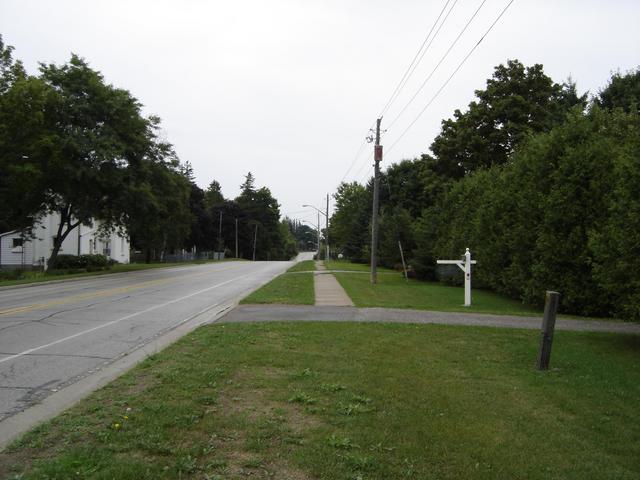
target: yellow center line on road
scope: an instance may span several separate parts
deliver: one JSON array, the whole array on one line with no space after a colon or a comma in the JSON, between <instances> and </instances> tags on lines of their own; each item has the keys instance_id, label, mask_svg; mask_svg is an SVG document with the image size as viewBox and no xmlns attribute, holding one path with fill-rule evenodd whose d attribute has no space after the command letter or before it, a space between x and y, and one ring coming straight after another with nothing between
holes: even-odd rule
<instances>
[{"instance_id":1,"label":"yellow center line on road","mask_svg":"<svg viewBox=\"0 0 640 480\"><path fill-rule=\"evenodd\" d=\"M232 269L232 267L218 270L178 276L162 279L147 281L122 287L118 287L99 291L71 296L38 304L26 305L0 310L0 316L3 316L33 311L83 300L92 299L128 292L145 288L174 282L188 278L203 276Z\"/></svg>"},{"instance_id":2,"label":"yellow center line on road","mask_svg":"<svg viewBox=\"0 0 640 480\"><path fill-rule=\"evenodd\" d=\"M102 329L136 317L165 307L182 301L229 284L248 277L254 273L252 272L197 291L193 292L189 294L166 302L161 304L157 304L140 311L135 312L119 318L91 328L51 342L28 349L19 353L8 356L0 359L0 364L11 361L15 359L32 353L79 337ZM182 319L180 323L184 323L209 310L214 306L209 306L195 315Z\"/></svg>"}]
</instances>

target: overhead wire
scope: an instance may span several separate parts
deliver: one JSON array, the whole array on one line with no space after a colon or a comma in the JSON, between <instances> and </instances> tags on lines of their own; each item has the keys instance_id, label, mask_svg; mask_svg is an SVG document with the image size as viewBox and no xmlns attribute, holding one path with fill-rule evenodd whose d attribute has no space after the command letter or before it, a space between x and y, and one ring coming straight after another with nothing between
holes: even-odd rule
<instances>
[{"instance_id":1,"label":"overhead wire","mask_svg":"<svg viewBox=\"0 0 640 480\"><path fill-rule=\"evenodd\" d=\"M345 179L354 166L364 150L365 147L367 143L366 137L362 142L356 154L349 167L343 176L340 182L340 183L344 182Z\"/></svg>"},{"instance_id":2,"label":"overhead wire","mask_svg":"<svg viewBox=\"0 0 640 480\"><path fill-rule=\"evenodd\" d=\"M391 122L387 125L387 129L391 128L403 114L423 89L447 57L479 12L486 2L488 0L482 0L482 1L448 48L438 62L413 95Z\"/></svg>"},{"instance_id":3,"label":"overhead wire","mask_svg":"<svg viewBox=\"0 0 640 480\"><path fill-rule=\"evenodd\" d=\"M438 96L477 48L484 39L498 22L507 10L515 0L510 0L493 22L458 65L452 73L424 107L414 119L387 150L387 154L390 152L419 119Z\"/></svg>"},{"instance_id":4,"label":"overhead wire","mask_svg":"<svg viewBox=\"0 0 640 480\"><path fill-rule=\"evenodd\" d=\"M359 179L360 178L363 171L366 171L363 169L368 165L371 167L365 172L367 172L372 168L373 168L372 164L368 164L367 162L364 162L354 176L355 179Z\"/></svg>"},{"instance_id":5,"label":"overhead wire","mask_svg":"<svg viewBox=\"0 0 640 480\"><path fill-rule=\"evenodd\" d=\"M455 0L433 36L431 35L450 2L451 0L446 1L439 14L421 45L411 61L383 109L378 118L381 118L395 101L422 59L433 42L455 6L458 0ZM341 184L351 171L364 151L367 141L365 137L357 152L340 182ZM364 163L355 175L356 179L364 167Z\"/></svg>"},{"instance_id":6,"label":"overhead wire","mask_svg":"<svg viewBox=\"0 0 640 480\"><path fill-rule=\"evenodd\" d=\"M408 81L415 71L450 15L458 1L454 0L447 12L446 10L452 0L447 0L420 47L413 58L383 109L378 118L381 118L396 100ZM353 167L364 150L366 143L366 139L360 147L350 166L341 181L342 183ZM356 173L354 178L359 179L361 173L366 165L365 161ZM446 12L443 20L439 23L445 10ZM367 177L373 167L366 172ZM437 28L432 36L432 34L437 25Z\"/></svg>"},{"instance_id":7,"label":"overhead wire","mask_svg":"<svg viewBox=\"0 0 640 480\"><path fill-rule=\"evenodd\" d=\"M424 40L410 63L404 73L387 102L378 116L378 118L382 118L387 111L398 96L417 67L440 30L458 0L454 0L454 3L440 26L426 48L425 47L435 27L439 21L451 0L446 0L446 1L443 7Z\"/></svg>"},{"instance_id":8,"label":"overhead wire","mask_svg":"<svg viewBox=\"0 0 640 480\"><path fill-rule=\"evenodd\" d=\"M359 181L366 184L368 179L370 178L373 170L374 169L374 165L372 163L367 170L365 172L363 176L358 177Z\"/></svg>"},{"instance_id":9,"label":"overhead wire","mask_svg":"<svg viewBox=\"0 0 640 480\"><path fill-rule=\"evenodd\" d=\"M421 45L408 66L383 109L378 118L381 118L397 98L400 93L415 70L424 57L424 56L443 26L458 1L454 0L453 4L445 16L444 20L440 24L432 38L431 34L445 11L451 0L447 0L441 10L439 14ZM354 158L340 181L342 183L353 168L362 154L367 143L366 137L358 149ZM367 163L363 163L353 177L357 179L360 178L360 174ZM429 42L426 48L425 45ZM372 125L369 130L374 126Z\"/></svg>"}]
</instances>

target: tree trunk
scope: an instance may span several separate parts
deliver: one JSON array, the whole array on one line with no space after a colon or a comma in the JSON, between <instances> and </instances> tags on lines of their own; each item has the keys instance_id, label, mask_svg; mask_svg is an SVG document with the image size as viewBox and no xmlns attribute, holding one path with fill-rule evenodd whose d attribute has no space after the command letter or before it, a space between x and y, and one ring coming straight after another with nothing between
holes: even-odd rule
<instances>
[{"instance_id":1,"label":"tree trunk","mask_svg":"<svg viewBox=\"0 0 640 480\"><path fill-rule=\"evenodd\" d=\"M49 269L55 268L57 257L63 242L69 234L72 231L80 224L80 220L74 223L71 222L71 205L68 205L60 211L60 222L57 230L57 234L54 239L53 249L47 263Z\"/></svg>"}]
</instances>

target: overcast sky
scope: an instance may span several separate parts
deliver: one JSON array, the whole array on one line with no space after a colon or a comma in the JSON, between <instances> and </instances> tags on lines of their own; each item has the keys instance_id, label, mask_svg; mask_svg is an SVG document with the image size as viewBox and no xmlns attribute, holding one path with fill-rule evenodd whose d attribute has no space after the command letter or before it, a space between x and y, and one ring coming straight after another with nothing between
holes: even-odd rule
<instances>
[{"instance_id":1,"label":"overcast sky","mask_svg":"<svg viewBox=\"0 0 640 480\"><path fill-rule=\"evenodd\" d=\"M112 84L128 90L144 104L144 112L162 117L163 133L175 147L181 159L192 163L198 185L204 188L214 179L220 182L225 197L234 198L248 170L254 174L258 186L268 186L281 204L281 212L295 218L315 220L315 213L301 210L306 202L324 208L325 194L334 192L341 179L365 181L371 170L372 147L368 144L347 175L368 130L384 106L447 1L305 0L183 1L63 1L0 0L0 32L30 73L36 73L38 61L64 63L72 52L82 56ZM516 0L427 110L397 143L398 137L423 109L503 9L509 0L450 0L446 11L452 10L417 69L383 119L382 126L387 128L429 75L478 7L483 7L415 99L384 135L385 165L426 153L444 118L448 118L456 108L465 109L476 89L483 88L495 65L517 58L526 65L542 62L546 73L559 83L571 76L580 91L598 92L615 70L627 71L640 65L640 1Z\"/></svg>"}]
</instances>

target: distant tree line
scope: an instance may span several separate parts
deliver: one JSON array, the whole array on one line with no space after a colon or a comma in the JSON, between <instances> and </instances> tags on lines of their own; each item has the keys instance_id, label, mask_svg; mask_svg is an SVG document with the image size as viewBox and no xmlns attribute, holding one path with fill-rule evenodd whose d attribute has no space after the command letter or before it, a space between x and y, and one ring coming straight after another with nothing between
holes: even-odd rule
<instances>
[{"instance_id":1,"label":"distant tree line","mask_svg":"<svg viewBox=\"0 0 640 480\"><path fill-rule=\"evenodd\" d=\"M29 234L40 217L48 213L57 213L62 217L48 264L53 267L63 241L79 224L90 225L98 219L103 230L119 229L130 238L132 247L143 252L147 261L161 259L166 253L182 249L223 250L235 255L235 222L237 218L239 256L252 259L255 239L255 259L288 259L297 252L296 242L286 222L281 222L278 204L266 187L256 189L252 174L247 175L241 194L233 201L224 199L216 181L205 192L196 185L190 165L179 161L172 145L159 137L160 120L156 116L144 117L141 112L142 104L127 91L105 83L103 76L75 54L65 65L40 64L39 75L28 75L21 62L12 57L12 47L5 46L0 35L0 203L0 231L19 230ZM223 219L223 236L218 238L220 211Z\"/></svg>"},{"instance_id":2,"label":"distant tree line","mask_svg":"<svg viewBox=\"0 0 640 480\"><path fill-rule=\"evenodd\" d=\"M298 247L289 219L280 220L279 204L267 187L256 188L254 176L249 171L240 187L240 194L233 200L223 198L219 183L214 180L206 190L200 189L195 183L191 182L190 203L193 214L190 234L185 243L189 249L194 247L198 250L207 250L226 251L228 255L235 256L236 238L237 233L238 257L252 259L255 245L255 260L288 260L297 254Z\"/></svg>"},{"instance_id":3,"label":"distant tree line","mask_svg":"<svg viewBox=\"0 0 640 480\"><path fill-rule=\"evenodd\" d=\"M638 108L640 97L640 70L614 74L606 87L589 100L586 95L579 96L573 83L556 84L544 73L541 65L526 67L516 60L497 66L493 76L464 113L456 109L453 118L442 121L442 129L431 145L431 154L389 166L381 177L380 261L383 265L394 267L400 262L399 239L417 277L431 280L439 278L436 258L458 258L468 246L478 261L474 279L475 285L501 292L530 304L542 304L545 289L561 291L563 312L588 315L613 315L640 321L640 184L640 126ZM336 208L331 220L330 235L343 254L354 260L368 263L370 251L370 220L372 184L342 183L335 194Z\"/></svg>"}]
</instances>

